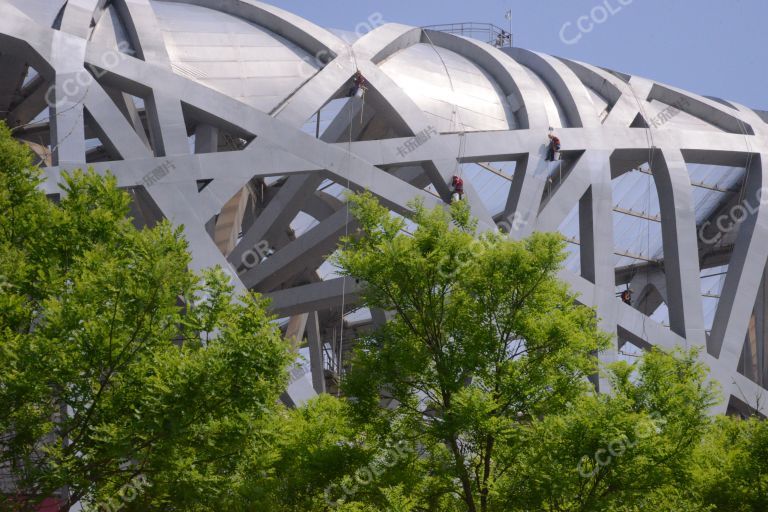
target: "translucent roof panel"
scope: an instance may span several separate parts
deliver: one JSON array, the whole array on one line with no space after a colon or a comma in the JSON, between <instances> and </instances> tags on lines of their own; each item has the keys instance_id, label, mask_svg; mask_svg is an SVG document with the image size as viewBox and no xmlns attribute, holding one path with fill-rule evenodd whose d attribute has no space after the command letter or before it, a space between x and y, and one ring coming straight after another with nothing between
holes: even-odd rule
<instances>
[{"instance_id":1,"label":"translucent roof panel","mask_svg":"<svg viewBox=\"0 0 768 512\"><path fill-rule=\"evenodd\" d=\"M745 167L736 167L716 165L692 164L687 164L688 169L692 183L705 185L711 187L716 187L721 189L734 190L738 189L737 185L741 182L745 171Z\"/></svg>"},{"instance_id":2,"label":"translucent roof panel","mask_svg":"<svg viewBox=\"0 0 768 512\"><path fill-rule=\"evenodd\" d=\"M653 320L666 327L669 327L669 313L668 308L666 304L662 302L660 306L654 312L650 317Z\"/></svg>"},{"instance_id":3,"label":"translucent roof panel","mask_svg":"<svg viewBox=\"0 0 768 512\"><path fill-rule=\"evenodd\" d=\"M727 194L694 187L693 192L693 200L695 212L696 224L700 225L707 220L723 201L726 195Z\"/></svg>"},{"instance_id":4,"label":"translucent roof panel","mask_svg":"<svg viewBox=\"0 0 768 512\"><path fill-rule=\"evenodd\" d=\"M349 190L345 187L331 180L324 180L321 184L318 190L330 195L340 200L345 200L345 193Z\"/></svg>"},{"instance_id":5,"label":"translucent roof panel","mask_svg":"<svg viewBox=\"0 0 768 512\"><path fill-rule=\"evenodd\" d=\"M629 363L633 363L637 362L637 359L643 355L643 350L627 340L622 346L618 353L619 359L625 361Z\"/></svg>"},{"instance_id":6,"label":"translucent roof panel","mask_svg":"<svg viewBox=\"0 0 768 512\"><path fill-rule=\"evenodd\" d=\"M35 69L30 66L30 67L27 68L27 71L23 81L22 86L23 87L27 86L30 82L36 78L39 74Z\"/></svg>"},{"instance_id":7,"label":"translucent roof panel","mask_svg":"<svg viewBox=\"0 0 768 512\"><path fill-rule=\"evenodd\" d=\"M563 221L558 229L559 232L564 235L567 239L579 242L579 218L578 213L579 209L578 204L573 207L569 213Z\"/></svg>"},{"instance_id":8,"label":"translucent roof panel","mask_svg":"<svg viewBox=\"0 0 768 512\"><path fill-rule=\"evenodd\" d=\"M337 98L329 102L319 111L320 117L319 130L318 129L317 114L315 114L309 119L305 123L302 128L303 131L314 136L319 132L320 136L322 136L328 127L341 111L342 109L349 100L349 98ZM349 122L347 122L345 126L349 127ZM332 143L337 141L328 141Z\"/></svg>"},{"instance_id":9,"label":"translucent roof panel","mask_svg":"<svg viewBox=\"0 0 768 512\"><path fill-rule=\"evenodd\" d=\"M579 274L581 270L580 255L580 245L572 241L568 241L566 244L565 250L567 254L563 267L567 269L572 272Z\"/></svg>"},{"instance_id":10,"label":"translucent roof panel","mask_svg":"<svg viewBox=\"0 0 768 512\"><path fill-rule=\"evenodd\" d=\"M320 266L317 270L318 277L322 280L331 280L340 277L339 270L332 262L336 253L336 250L332 256L328 257Z\"/></svg>"},{"instance_id":11,"label":"translucent roof panel","mask_svg":"<svg viewBox=\"0 0 768 512\"><path fill-rule=\"evenodd\" d=\"M732 194L739 193L745 173L745 168L712 165L692 164L687 164L693 191L693 197L696 214L696 224L700 225L712 216L719 206L731 198Z\"/></svg>"},{"instance_id":12,"label":"translucent roof panel","mask_svg":"<svg viewBox=\"0 0 768 512\"><path fill-rule=\"evenodd\" d=\"M503 212L506 204L516 166L516 162L493 162L480 164L470 163L461 165L461 175L466 184L471 184L481 197L487 209L492 216Z\"/></svg>"},{"instance_id":13,"label":"translucent roof panel","mask_svg":"<svg viewBox=\"0 0 768 512\"><path fill-rule=\"evenodd\" d=\"M645 165L638 169L627 172L612 181L614 211L613 215L614 225L614 245L616 253L615 266L620 267L663 258L663 250L658 195L653 177L648 171L648 167Z\"/></svg>"},{"instance_id":14,"label":"translucent roof panel","mask_svg":"<svg viewBox=\"0 0 768 512\"><path fill-rule=\"evenodd\" d=\"M707 331L711 330L716 311L720 298L728 269L728 265L725 265L702 270L700 278L704 319L705 328Z\"/></svg>"},{"instance_id":15,"label":"translucent roof panel","mask_svg":"<svg viewBox=\"0 0 768 512\"><path fill-rule=\"evenodd\" d=\"M295 219L291 222L290 227L294 231L296 238L304 234L320 223L315 219L309 215L303 212L299 212Z\"/></svg>"},{"instance_id":16,"label":"translucent roof panel","mask_svg":"<svg viewBox=\"0 0 768 512\"><path fill-rule=\"evenodd\" d=\"M613 199L615 266L620 267L654 261L663 260L663 244L661 228L661 215L655 181L646 163L640 167L623 174L612 181ZM702 223L708 217L737 189L744 173L744 168L716 166L691 165L692 194L696 208L697 225ZM574 209L566 218L559 229L568 238L578 242L578 213Z\"/></svg>"},{"instance_id":17,"label":"translucent roof panel","mask_svg":"<svg viewBox=\"0 0 768 512\"><path fill-rule=\"evenodd\" d=\"M580 265L580 251L579 228L578 203L571 210L557 230L566 238L567 243L565 249L567 254L564 266L567 269L578 274L581 270Z\"/></svg>"},{"instance_id":18,"label":"translucent roof panel","mask_svg":"<svg viewBox=\"0 0 768 512\"><path fill-rule=\"evenodd\" d=\"M370 309L366 307L361 307L353 310L345 315L345 319L348 324L364 324L370 322L372 319L372 317Z\"/></svg>"},{"instance_id":19,"label":"translucent roof panel","mask_svg":"<svg viewBox=\"0 0 768 512\"><path fill-rule=\"evenodd\" d=\"M652 176L646 172L631 171L613 180L614 198L614 266L619 267L642 264L663 258L663 252L658 201ZM580 271L579 248L579 216L577 203L568 214L558 229L570 243L568 249L569 255L566 261L566 267L574 271Z\"/></svg>"}]
</instances>

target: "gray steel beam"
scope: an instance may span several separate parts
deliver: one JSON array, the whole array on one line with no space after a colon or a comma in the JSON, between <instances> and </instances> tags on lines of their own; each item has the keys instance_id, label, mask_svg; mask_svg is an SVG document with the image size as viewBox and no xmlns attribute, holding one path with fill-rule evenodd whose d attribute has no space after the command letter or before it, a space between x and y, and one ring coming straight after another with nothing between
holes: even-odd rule
<instances>
[{"instance_id":1,"label":"gray steel beam","mask_svg":"<svg viewBox=\"0 0 768 512\"><path fill-rule=\"evenodd\" d=\"M324 309L341 306L343 300L344 304L350 306L358 303L361 298L362 287L354 278L344 277L294 287L264 294L270 301L269 309L280 316L287 316Z\"/></svg>"},{"instance_id":2,"label":"gray steel beam","mask_svg":"<svg viewBox=\"0 0 768 512\"><path fill-rule=\"evenodd\" d=\"M582 276L594 284L594 297L590 300L596 306L600 326L604 332L615 333L617 328L614 272L613 267L613 227L612 220L606 224L605 219L611 219L612 215L611 173L608 152L599 153L593 152L584 157L580 163L589 168L591 177L591 186L579 201L580 260ZM617 360L618 345L612 339L612 345L600 352L599 357L602 364L609 364ZM610 390L610 381L601 376L598 380L598 391L606 392Z\"/></svg>"},{"instance_id":3,"label":"gray steel beam","mask_svg":"<svg viewBox=\"0 0 768 512\"><path fill-rule=\"evenodd\" d=\"M305 269L315 269L323 257L332 253L337 246L339 238L347 231L355 228L355 223L346 208L342 208L300 237L293 241L261 263L241 274L240 277L247 288L255 288L261 291L269 291Z\"/></svg>"},{"instance_id":4,"label":"gray steel beam","mask_svg":"<svg viewBox=\"0 0 768 512\"><path fill-rule=\"evenodd\" d=\"M0 69L4 70L0 78L0 119L4 119L10 112L11 105L16 104L21 99L20 94L23 81L27 72L27 63L18 55L0 54Z\"/></svg>"},{"instance_id":5,"label":"gray steel beam","mask_svg":"<svg viewBox=\"0 0 768 512\"><path fill-rule=\"evenodd\" d=\"M309 314L309 319L307 325L307 335L313 386L315 390L318 394L326 392L324 363L323 358L323 352L322 341L320 337L318 313L314 311Z\"/></svg>"},{"instance_id":6,"label":"gray steel beam","mask_svg":"<svg viewBox=\"0 0 768 512\"><path fill-rule=\"evenodd\" d=\"M309 195L313 195L317 187L324 179L318 174L305 174L289 178L280 188L277 194L267 205L228 257L229 261L238 269L248 263L244 260L264 241L268 247L274 246L274 242L269 242L275 238L276 230L283 228L293 220L307 200Z\"/></svg>"},{"instance_id":7,"label":"gray steel beam","mask_svg":"<svg viewBox=\"0 0 768 512\"><path fill-rule=\"evenodd\" d=\"M659 200L662 222L662 233L671 330L687 338L690 344L705 347L706 337L704 331L700 281L700 268L698 262L698 242L696 236L695 212L689 176L685 162L679 150L669 149L654 152L654 160L651 164Z\"/></svg>"},{"instance_id":8,"label":"gray steel beam","mask_svg":"<svg viewBox=\"0 0 768 512\"><path fill-rule=\"evenodd\" d=\"M742 207L743 220L739 228L739 234L729 264L729 271L726 276L714 320L708 348L710 353L735 369L742 351L745 335L755 302L761 280L754 278L764 271L768 257L768 212L760 198L768 183L768 166L764 164L768 155L754 155L748 170L745 189L746 195L751 200L746 204L756 209L753 213Z\"/></svg>"},{"instance_id":9,"label":"gray steel beam","mask_svg":"<svg viewBox=\"0 0 768 512\"><path fill-rule=\"evenodd\" d=\"M370 190L390 209L408 216L410 201L419 197L428 207L446 204L449 178L463 162L518 161L502 220L522 227L517 237L539 230L556 230L574 206L580 209L581 276L560 273L584 303L596 307L603 327L642 346L672 347L705 342L698 269L731 260L709 349L721 356L701 355L732 401L765 392L737 373L741 349L757 291L748 277L767 260L762 213L744 221L734 247L729 239L713 249L696 243L695 213L686 163L741 166L749 153L760 157L761 167L768 150L766 115L731 102L709 99L647 80L522 50L511 50L525 66L497 49L455 36L399 25L384 25L349 45L329 32L287 12L251 0L191 0L187 2L237 16L297 44L299 54L316 55L319 72L274 101L279 107L270 116L177 72L171 64L172 44L162 35L176 20L157 20L151 0L115 0L140 59L126 55L110 66L104 58L114 54L114 41L105 35L105 24L96 40L88 40L92 20L102 19L103 5L99 0L71 0L64 12L61 31L38 23L20 7L1 0L4 15L0 20L0 52L34 66L42 75L22 90L7 119L14 123L27 123L45 107L46 82L54 84L52 99L65 101L52 109L52 124L18 132L22 136L49 131L59 165L45 167L44 191L55 192L60 169L85 166L84 114L109 151L125 159L94 163L95 172L114 172L121 187L143 184L164 215L177 225L183 225L194 257L193 268L222 265L242 293L246 289L204 228L235 194L259 177L287 176L231 257L235 265L252 244L274 237L277 253L245 274L266 291L280 285L288 288L270 293L274 310L283 315L299 315L355 303L360 298L360 284L344 279L315 283L314 269L335 246L338 235L350 228L341 205L315 189L324 176L353 190ZM385 60L416 44L434 45L441 59L461 59L491 81L509 119L510 130L434 133L411 151L401 149L430 127L423 103L380 66ZM609 220L612 216L611 178L649 159L660 195L664 259L644 268L614 270ZM543 162L551 94L529 70L543 77L575 127L558 130L565 156L581 157L549 193L542 193L556 165ZM341 95L358 68L369 82L362 123L356 121L360 101L352 100L322 139L301 132L301 125L330 100ZM626 282L634 271L656 284L636 306L648 314L665 295L670 310L671 330L615 299L615 282ZM641 129L628 127L637 115L659 110L653 101L679 104L696 119L686 121L702 130L663 126ZM287 227L300 209L312 213L322 224L288 244ZM73 95L64 88L64 81L82 73L85 63L101 75L98 84ZM216 128L252 140L247 149L216 153ZM466 185L467 198L483 230L496 228L472 182ZM301 403L320 383L302 375L292 381L292 403ZM148 147L143 122L127 93L145 99L153 152ZM597 112L588 88L607 98L609 114ZM189 150L186 128L199 127L195 154ZM228 217L230 239L242 215L239 211ZM439 192L441 200L423 190L425 175ZM390 132L363 130L375 108L376 127ZM735 206L735 195L722 203L715 216ZM149 184L145 179L158 169L171 169ZM351 138L402 135L378 140L347 141ZM214 180L200 192L197 180ZM754 175L750 170L748 187L755 188ZM615 356L601 353L604 362Z\"/></svg>"}]
</instances>

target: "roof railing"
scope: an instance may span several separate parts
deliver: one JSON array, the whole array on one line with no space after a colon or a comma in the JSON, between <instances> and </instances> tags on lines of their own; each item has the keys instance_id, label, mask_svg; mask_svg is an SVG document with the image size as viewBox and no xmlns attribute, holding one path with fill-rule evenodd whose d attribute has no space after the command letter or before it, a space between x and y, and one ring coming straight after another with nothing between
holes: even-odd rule
<instances>
[{"instance_id":1,"label":"roof railing","mask_svg":"<svg viewBox=\"0 0 768 512\"><path fill-rule=\"evenodd\" d=\"M465 22L425 26L421 28L425 29L448 33L479 40L492 45L498 48L513 47L513 36L511 32L489 23Z\"/></svg>"}]
</instances>

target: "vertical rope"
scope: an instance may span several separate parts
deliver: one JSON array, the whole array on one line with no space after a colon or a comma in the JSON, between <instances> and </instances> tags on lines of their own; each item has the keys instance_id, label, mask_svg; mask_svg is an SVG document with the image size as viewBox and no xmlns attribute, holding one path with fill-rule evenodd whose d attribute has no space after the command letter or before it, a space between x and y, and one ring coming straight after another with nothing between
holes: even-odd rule
<instances>
[{"instance_id":1,"label":"vertical rope","mask_svg":"<svg viewBox=\"0 0 768 512\"><path fill-rule=\"evenodd\" d=\"M647 201L647 209L646 214L650 214L651 188L651 183L653 179L653 164L655 153L655 143L650 125L648 122L648 117L647 112L638 98L631 83L628 83L627 86L632 94L638 107L639 111L642 115L645 121L646 126L645 131L646 141L649 153L648 157L649 173L648 178ZM651 260L650 249L650 236L651 220L646 220L647 224L646 235L646 250L649 265ZM642 337L644 341L648 341L646 326L648 314L641 311L642 315ZM646 273L646 287L650 282ZM687 350L687 337L685 340Z\"/></svg>"},{"instance_id":2,"label":"vertical rope","mask_svg":"<svg viewBox=\"0 0 768 512\"><path fill-rule=\"evenodd\" d=\"M460 164L461 159L465 150L465 139L466 127L461 119L460 112L457 104L453 102L453 113L451 121L451 125L452 131L458 132L460 137L458 152L454 169L454 174L463 177L463 169ZM427 31L425 29L423 32L432 49L438 57L443 67L449 82L450 87L453 94L453 100L456 96L455 87L449 70L442 56L432 41Z\"/></svg>"},{"instance_id":3,"label":"vertical rope","mask_svg":"<svg viewBox=\"0 0 768 512\"><path fill-rule=\"evenodd\" d=\"M747 154L747 158L744 178L740 190L738 202L741 203L744 199L746 192L746 188L753 158L753 154L745 124L737 115L736 117L743 137L744 137Z\"/></svg>"},{"instance_id":4,"label":"vertical rope","mask_svg":"<svg viewBox=\"0 0 768 512\"><path fill-rule=\"evenodd\" d=\"M340 391L342 376L344 325L344 321L346 302L346 277L342 277L342 294L340 320L340 338L338 356L338 372L339 384L337 387L337 397L340 396ZM354 98L348 103L349 107L349 116L347 158L347 173L346 186L348 195L350 191L350 177L352 156L351 151L353 124L353 109L352 105ZM346 210L345 217L345 240L349 235L349 198L348 196L345 206ZM350 45L348 48L355 65L356 73L360 73L355 53ZM362 109L364 108L365 94L363 90L361 112L361 125L362 123Z\"/></svg>"}]
</instances>

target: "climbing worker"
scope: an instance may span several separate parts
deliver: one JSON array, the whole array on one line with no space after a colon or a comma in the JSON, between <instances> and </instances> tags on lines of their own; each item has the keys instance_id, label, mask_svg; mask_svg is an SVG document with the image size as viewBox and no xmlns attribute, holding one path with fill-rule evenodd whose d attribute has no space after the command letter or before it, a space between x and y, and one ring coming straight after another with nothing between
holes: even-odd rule
<instances>
[{"instance_id":1,"label":"climbing worker","mask_svg":"<svg viewBox=\"0 0 768 512\"><path fill-rule=\"evenodd\" d=\"M550 129L550 133L548 135L549 141L549 145L547 153L546 161L554 161L558 155L560 150L561 145L560 140L554 133L552 129Z\"/></svg>"},{"instance_id":2,"label":"climbing worker","mask_svg":"<svg viewBox=\"0 0 768 512\"><path fill-rule=\"evenodd\" d=\"M464 188L464 183L462 178L454 174L451 184L453 191L452 197L454 201L463 199Z\"/></svg>"},{"instance_id":3,"label":"climbing worker","mask_svg":"<svg viewBox=\"0 0 768 512\"><path fill-rule=\"evenodd\" d=\"M632 290L628 288L626 290L622 291L621 295L621 299L625 304L630 305L631 305L631 300Z\"/></svg>"},{"instance_id":4,"label":"climbing worker","mask_svg":"<svg viewBox=\"0 0 768 512\"><path fill-rule=\"evenodd\" d=\"M353 77L353 84L349 92L348 97L360 96L365 89L364 84L365 84L365 80L362 74L358 70Z\"/></svg>"}]
</instances>

